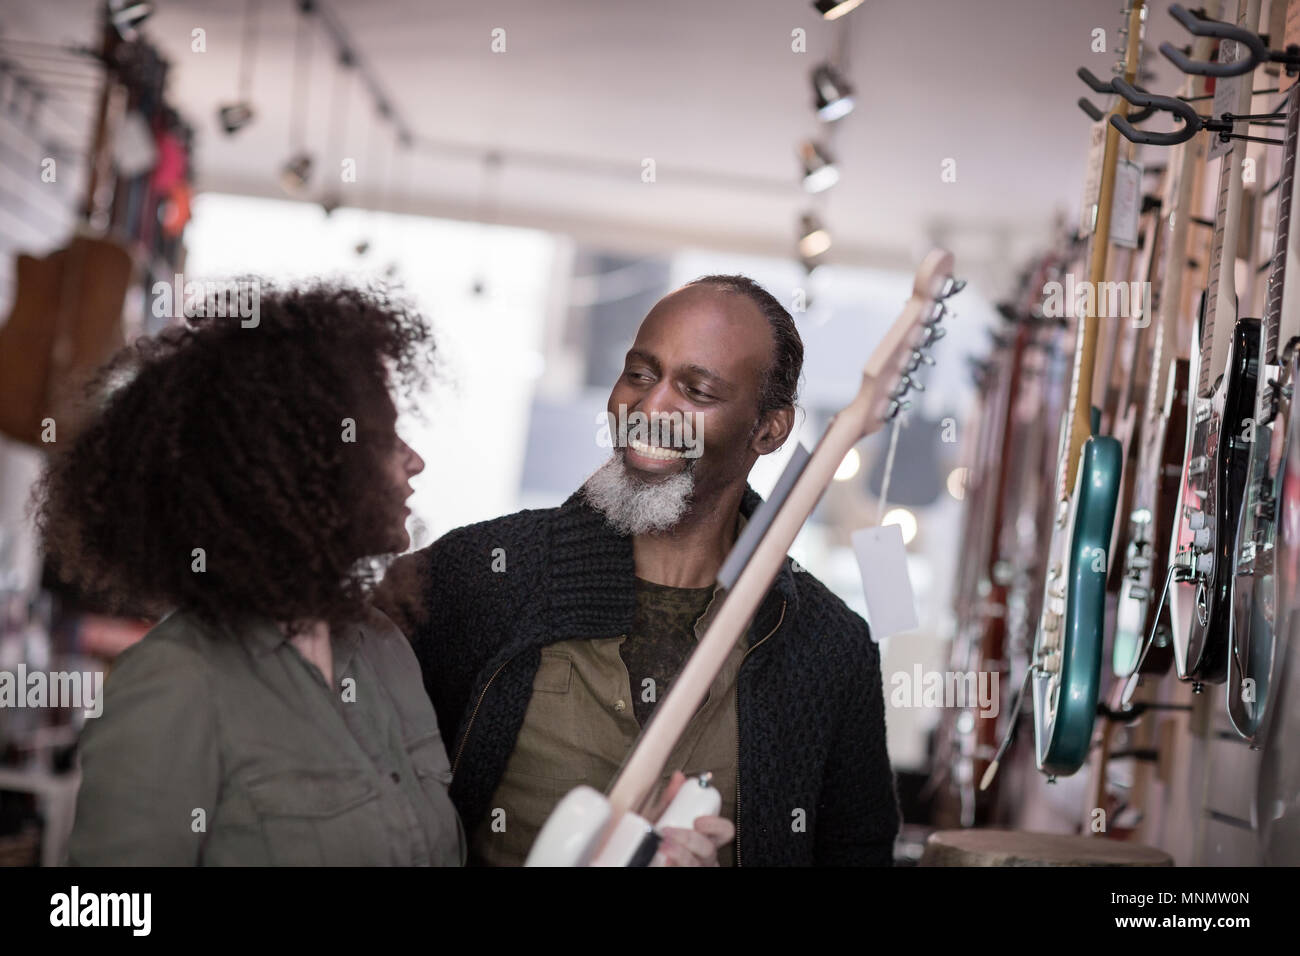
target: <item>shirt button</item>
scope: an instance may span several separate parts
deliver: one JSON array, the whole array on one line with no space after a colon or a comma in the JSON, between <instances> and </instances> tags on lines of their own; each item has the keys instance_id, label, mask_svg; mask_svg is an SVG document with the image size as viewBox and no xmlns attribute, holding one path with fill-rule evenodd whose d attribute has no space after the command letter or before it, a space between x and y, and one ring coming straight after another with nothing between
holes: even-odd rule
<instances>
[{"instance_id":1,"label":"shirt button","mask_svg":"<svg viewBox=\"0 0 1300 956\"><path fill-rule=\"evenodd\" d=\"M396 783L400 782L400 777L399 773L394 771L390 775L392 780Z\"/></svg>"},{"instance_id":2,"label":"shirt button","mask_svg":"<svg viewBox=\"0 0 1300 956\"><path fill-rule=\"evenodd\" d=\"M626 708L626 702L622 699L617 699L613 705L616 712L623 712Z\"/></svg>"}]
</instances>

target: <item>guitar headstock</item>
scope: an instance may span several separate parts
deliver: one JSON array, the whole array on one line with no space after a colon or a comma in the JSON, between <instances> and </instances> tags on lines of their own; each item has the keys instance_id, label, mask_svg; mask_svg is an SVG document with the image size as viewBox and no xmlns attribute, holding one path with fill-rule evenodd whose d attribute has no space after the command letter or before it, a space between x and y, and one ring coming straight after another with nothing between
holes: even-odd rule
<instances>
[{"instance_id":1,"label":"guitar headstock","mask_svg":"<svg viewBox=\"0 0 1300 956\"><path fill-rule=\"evenodd\" d=\"M917 375L922 366L935 364L929 349L946 334L940 323L947 314L945 300L959 292L965 283L952 277L953 258L950 252L936 248L927 255L917 271L912 292L900 315L869 359L864 370L864 387L871 412L864 428L864 435L870 434L911 406L905 398L910 392L925 390Z\"/></svg>"}]
</instances>

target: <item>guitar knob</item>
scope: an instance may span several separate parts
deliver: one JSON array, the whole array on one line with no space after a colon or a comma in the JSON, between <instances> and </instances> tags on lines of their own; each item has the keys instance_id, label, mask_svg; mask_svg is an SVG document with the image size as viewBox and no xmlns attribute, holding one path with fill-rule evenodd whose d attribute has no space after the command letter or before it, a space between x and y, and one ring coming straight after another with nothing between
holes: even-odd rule
<instances>
[{"instance_id":1,"label":"guitar knob","mask_svg":"<svg viewBox=\"0 0 1300 956\"><path fill-rule=\"evenodd\" d=\"M1198 531L1205 528L1206 524L1206 516L1204 512L1196 511L1190 514L1188 521L1189 530Z\"/></svg>"},{"instance_id":2,"label":"guitar knob","mask_svg":"<svg viewBox=\"0 0 1300 956\"><path fill-rule=\"evenodd\" d=\"M1140 601L1146 601L1150 595L1149 589L1140 585L1133 584L1129 589L1129 595L1132 599Z\"/></svg>"},{"instance_id":3,"label":"guitar knob","mask_svg":"<svg viewBox=\"0 0 1300 956\"><path fill-rule=\"evenodd\" d=\"M1202 528L1195 533L1193 545L1198 551L1206 552L1210 549L1211 535L1209 528Z\"/></svg>"},{"instance_id":4,"label":"guitar knob","mask_svg":"<svg viewBox=\"0 0 1300 956\"><path fill-rule=\"evenodd\" d=\"M1129 565L1132 570L1147 570L1151 564L1150 558L1140 554L1135 554L1130 558Z\"/></svg>"}]
</instances>

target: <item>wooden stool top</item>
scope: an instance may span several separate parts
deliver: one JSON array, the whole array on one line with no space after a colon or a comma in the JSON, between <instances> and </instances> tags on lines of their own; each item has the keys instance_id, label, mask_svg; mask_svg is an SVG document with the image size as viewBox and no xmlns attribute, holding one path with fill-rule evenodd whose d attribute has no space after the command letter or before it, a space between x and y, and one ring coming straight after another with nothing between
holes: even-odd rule
<instances>
[{"instance_id":1,"label":"wooden stool top","mask_svg":"<svg viewBox=\"0 0 1300 956\"><path fill-rule=\"evenodd\" d=\"M928 838L920 866L1173 866L1171 855L1152 847L1114 840L1108 838L994 829L962 829L935 832Z\"/></svg>"}]
</instances>

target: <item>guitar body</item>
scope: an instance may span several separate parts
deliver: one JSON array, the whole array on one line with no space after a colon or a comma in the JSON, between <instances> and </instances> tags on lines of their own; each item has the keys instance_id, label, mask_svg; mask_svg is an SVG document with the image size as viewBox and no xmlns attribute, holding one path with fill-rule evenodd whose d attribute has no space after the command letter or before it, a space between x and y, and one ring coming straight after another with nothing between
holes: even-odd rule
<instances>
[{"instance_id":1,"label":"guitar body","mask_svg":"<svg viewBox=\"0 0 1300 956\"><path fill-rule=\"evenodd\" d=\"M1243 318L1235 324L1223 378L1213 384L1210 396L1195 398L1187 439L1176 528L1170 562L1180 566L1186 577L1170 585L1174 598L1173 654L1180 680L1219 683L1225 681L1233 620L1232 591L1237 525L1254 443L1244 437L1254 414L1261 342L1259 319Z\"/></svg>"},{"instance_id":2,"label":"guitar body","mask_svg":"<svg viewBox=\"0 0 1300 956\"><path fill-rule=\"evenodd\" d=\"M635 813L625 813L602 844L602 839L614 814L607 797L590 787L580 786L570 791L557 805L536 838L524 865L528 867L551 866L568 867L589 866L634 867L651 865L662 838L660 830L665 827L692 829L696 818L718 814L721 804L720 793L710 785L709 775L687 779L654 825Z\"/></svg>"},{"instance_id":3,"label":"guitar body","mask_svg":"<svg viewBox=\"0 0 1300 956\"><path fill-rule=\"evenodd\" d=\"M1237 732L1253 743L1270 701L1270 679L1276 657L1276 638L1281 631L1283 613L1294 603L1294 591L1279 589L1276 571L1279 546L1279 525L1294 524L1300 502L1292 501L1288 507L1285 495L1288 478L1294 485L1296 477L1288 475L1288 461L1300 438L1289 396L1300 373L1300 353L1293 353L1289 364L1280 377L1270 374L1270 381L1261 385L1274 395L1272 418L1257 423L1236 536L1236 563L1232 591L1233 620L1226 697L1229 716ZM1294 569L1296 541L1293 533L1286 536L1284 564ZM1286 520L1280 521L1279 509L1287 511Z\"/></svg>"},{"instance_id":4,"label":"guitar body","mask_svg":"<svg viewBox=\"0 0 1300 956\"><path fill-rule=\"evenodd\" d=\"M42 420L48 417L56 419L59 437L71 437L83 413L79 406L82 387L95 371L123 342L121 316L134 265L127 250L112 240L76 236L67 246L42 259L20 256L17 262L18 291L12 312L0 335L0 432L41 448Z\"/></svg>"},{"instance_id":5,"label":"guitar body","mask_svg":"<svg viewBox=\"0 0 1300 956\"><path fill-rule=\"evenodd\" d=\"M47 397L56 331L51 304L57 302L60 285L62 260L53 256L42 258L19 254L15 261L16 291L14 303L7 321L0 329L0 432L33 445L39 441L40 423L48 407Z\"/></svg>"},{"instance_id":6,"label":"guitar body","mask_svg":"<svg viewBox=\"0 0 1300 956\"><path fill-rule=\"evenodd\" d=\"M1043 611L1034 651L1033 693L1037 769L1054 777L1075 774L1087 758L1098 701L1106 600L1107 558L1122 475L1122 449L1117 439L1094 435L1084 441L1074 488L1068 500L1061 500L1052 538L1050 562L1044 593Z\"/></svg>"},{"instance_id":7,"label":"guitar body","mask_svg":"<svg viewBox=\"0 0 1300 956\"><path fill-rule=\"evenodd\" d=\"M1188 359L1175 359L1168 380L1168 391L1160 414L1143 428L1143 440L1138 462L1129 519L1123 578L1118 599L1111 668L1116 677L1129 677L1137 666L1143 642L1154 628L1157 637L1140 668L1145 673L1159 674L1166 672L1172 659L1169 616L1158 604L1165 574L1163 556L1168 555L1175 522L1185 437L1190 369Z\"/></svg>"}]
</instances>

